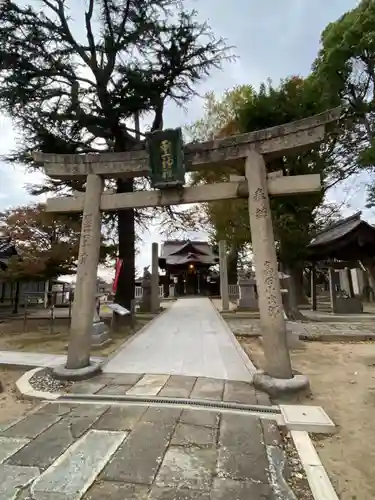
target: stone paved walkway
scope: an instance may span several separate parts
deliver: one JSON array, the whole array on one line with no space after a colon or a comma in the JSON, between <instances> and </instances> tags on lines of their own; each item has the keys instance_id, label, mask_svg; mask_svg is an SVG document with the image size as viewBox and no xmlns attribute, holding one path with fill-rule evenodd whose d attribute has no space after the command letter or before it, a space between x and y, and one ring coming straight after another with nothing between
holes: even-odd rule
<instances>
[{"instance_id":1,"label":"stone paved walkway","mask_svg":"<svg viewBox=\"0 0 375 500\"><path fill-rule=\"evenodd\" d=\"M46 404L21 420L0 428L0 500L100 500L108 498L115 500L274 500L293 498L284 480L284 458L279 432L274 420L264 420L252 415L192 409L165 408L143 405L75 404L61 401ZM171 376L164 387L164 394L174 397L184 391L213 400L224 399L242 403L257 402L257 393L251 385L243 382L211 381ZM76 383L74 393L85 391L84 384L95 383L106 387L135 386L142 380L138 374L102 375L89 382ZM216 391L209 391L210 384L216 386Z\"/></svg>"},{"instance_id":2,"label":"stone paved walkway","mask_svg":"<svg viewBox=\"0 0 375 500\"><path fill-rule=\"evenodd\" d=\"M62 396L68 398L71 394L78 395L110 395L115 397L128 395L137 396L159 396L167 398L179 398L240 403L251 405L271 405L268 394L258 391L248 382L232 381L201 377L149 374L110 374L106 373L86 381L74 382Z\"/></svg>"},{"instance_id":3,"label":"stone paved walkway","mask_svg":"<svg viewBox=\"0 0 375 500\"><path fill-rule=\"evenodd\" d=\"M43 353L37 353L17 351L0 351L0 365L9 365L18 366L33 367L56 366L60 365L65 364L67 356L66 355L62 355ZM92 359L96 361L101 361L105 358L93 357Z\"/></svg>"},{"instance_id":4,"label":"stone paved walkway","mask_svg":"<svg viewBox=\"0 0 375 500\"><path fill-rule=\"evenodd\" d=\"M301 339L306 340L339 341L358 341L375 340L375 327L370 321L353 322L312 322L308 323L302 322L294 322L288 321L287 326L288 330L299 334ZM228 319L227 323L234 334L246 336L261 336L261 331L260 320L248 318L249 319L237 319Z\"/></svg>"},{"instance_id":5,"label":"stone paved walkway","mask_svg":"<svg viewBox=\"0 0 375 500\"><path fill-rule=\"evenodd\" d=\"M171 374L210 377L221 379L251 381L251 374L256 370L209 299L205 298L179 299L171 305L167 311L162 314L149 324L141 334L135 337L116 355L110 360L104 368L104 372L113 373L122 373L127 372L138 373Z\"/></svg>"}]
</instances>

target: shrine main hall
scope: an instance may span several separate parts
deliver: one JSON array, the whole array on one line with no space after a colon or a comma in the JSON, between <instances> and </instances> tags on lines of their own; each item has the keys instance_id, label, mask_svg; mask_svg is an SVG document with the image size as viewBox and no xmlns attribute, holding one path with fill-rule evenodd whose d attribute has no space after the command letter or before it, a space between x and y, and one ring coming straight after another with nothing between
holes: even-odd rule
<instances>
[{"instance_id":1,"label":"shrine main hall","mask_svg":"<svg viewBox=\"0 0 375 500\"><path fill-rule=\"evenodd\" d=\"M170 286L174 286L174 294L177 296L186 296L199 295L204 296L217 294L219 290L219 282L218 273L211 269L219 263L219 257L208 243L203 241L177 240L165 241L161 246L161 251L159 259L159 268L165 272L163 283L165 292L164 295L169 295Z\"/></svg>"}]
</instances>

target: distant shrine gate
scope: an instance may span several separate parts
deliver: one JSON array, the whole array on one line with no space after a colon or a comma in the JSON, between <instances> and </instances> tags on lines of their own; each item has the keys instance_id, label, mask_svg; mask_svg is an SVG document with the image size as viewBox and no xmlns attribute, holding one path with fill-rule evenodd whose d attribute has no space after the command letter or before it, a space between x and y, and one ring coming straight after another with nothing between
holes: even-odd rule
<instances>
[{"instance_id":1,"label":"distant shrine gate","mask_svg":"<svg viewBox=\"0 0 375 500\"><path fill-rule=\"evenodd\" d=\"M71 371L84 369L90 365L91 330L95 307L96 280L99 257L101 222L101 211L116 211L131 208L139 208L205 202L248 197L253 251L267 374L277 379L292 379L292 373L289 352L286 339L286 328L281 295L269 197L316 192L321 189L320 176L315 174L298 176L267 175L266 166L267 160L308 150L320 144L325 137L325 126L339 119L340 109L334 109L313 117L276 127L216 140L183 146L181 129L158 131L149 135L143 149L119 153L106 153L78 155L57 155L34 152L33 157L37 163L44 164L46 174L52 178L63 179L87 179L85 194L47 200L47 210L51 212L83 212L75 295L66 368ZM222 166L224 164L230 167L243 167L246 176L235 181L184 188L185 172ZM154 190L115 194L103 192L103 178L137 177L150 176ZM153 279L154 287L158 283Z\"/></svg>"}]
</instances>

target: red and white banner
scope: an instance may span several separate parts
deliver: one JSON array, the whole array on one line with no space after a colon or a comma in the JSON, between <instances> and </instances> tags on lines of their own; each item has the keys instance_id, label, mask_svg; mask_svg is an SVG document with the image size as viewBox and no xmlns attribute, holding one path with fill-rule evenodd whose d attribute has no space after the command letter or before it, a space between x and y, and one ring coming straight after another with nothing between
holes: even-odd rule
<instances>
[{"instance_id":1,"label":"red and white banner","mask_svg":"<svg viewBox=\"0 0 375 500\"><path fill-rule=\"evenodd\" d=\"M123 262L123 260L121 259L117 259L115 269L115 276L112 288L112 293L115 294L116 292L119 278Z\"/></svg>"}]
</instances>

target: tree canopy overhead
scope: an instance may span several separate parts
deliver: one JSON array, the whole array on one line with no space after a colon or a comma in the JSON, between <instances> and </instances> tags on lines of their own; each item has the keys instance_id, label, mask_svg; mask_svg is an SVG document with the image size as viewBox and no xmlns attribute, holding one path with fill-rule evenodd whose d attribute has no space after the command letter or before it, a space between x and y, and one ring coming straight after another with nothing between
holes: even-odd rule
<instances>
[{"instance_id":1,"label":"tree canopy overhead","mask_svg":"<svg viewBox=\"0 0 375 500\"><path fill-rule=\"evenodd\" d=\"M375 52L375 3L371 0L361 0L357 7L347 12L336 21L329 24L322 33L321 40L321 49L313 67L314 75L321 90L324 99L340 101L346 108L348 118L347 123L347 133L345 139L345 150L347 155L351 157L353 166L369 168L373 173L375 162L375 108L374 104L375 88L375 74L374 70ZM370 205L374 205L375 183L369 187L369 197Z\"/></svg>"},{"instance_id":2,"label":"tree canopy overhead","mask_svg":"<svg viewBox=\"0 0 375 500\"><path fill-rule=\"evenodd\" d=\"M211 95L207 96L205 117L188 130L194 138L216 137L248 132L279 125L313 115L325 110L325 103L319 100L319 90L311 78L290 77L275 87L271 82L261 85L258 91L249 86L238 87L225 94L222 100L217 100ZM314 209L320 205L324 197L324 191L313 195L283 197L272 200L272 207L275 218L275 229L279 239L284 241L285 255L279 255L292 262L299 259L297 253L301 251L302 245L301 235L296 238L295 231L299 232L311 230L310 225L314 217ZM319 173L327 186L346 174L346 164L335 164L339 154L337 147L338 131L333 129L322 146L304 154L292 155L268 163L268 171L283 170L285 175L295 175ZM207 203L205 212L216 231L218 239L224 238L232 242L235 246L240 247L249 242L250 234L247 204L246 200L234 200L230 202ZM228 179L230 174L243 174L243 172L230 170L226 168L194 173L193 183L210 183ZM289 235L293 241L286 245ZM301 242L301 246L295 245L295 240Z\"/></svg>"},{"instance_id":3,"label":"tree canopy overhead","mask_svg":"<svg viewBox=\"0 0 375 500\"><path fill-rule=\"evenodd\" d=\"M343 156L340 141L342 134L342 128L332 127L328 132L326 139L322 145L302 154L290 155L270 161L267 166L269 172L280 170L286 175L320 174L324 189L317 193L307 195L278 197L271 200L274 228L279 261L288 274L292 274L292 284L300 285L303 269L307 255L307 246L316 230L326 223L328 218L333 217L337 212L336 207L328 206L325 201L325 190L333 184L351 173L351 166ZM317 114L326 109L326 101L320 98L321 93L315 79L311 77L305 79L295 76L282 81L276 87L270 82L263 84L257 90L250 86L242 86L227 92L220 101L210 94L207 98L204 117L189 129L190 134L197 140L249 132L279 125ZM211 238L215 241L225 239L228 243L228 267L234 271L242 253L251 245L251 229L249 224L248 203L246 199L208 203L202 209L197 208L196 219L210 229ZM211 183L228 180L231 174L243 175L244 171L225 168L193 173L193 183Z\"/></svg>"},{"instance_id":4,"label":"tree canopy overhead","mask_svg":"<svg viewBox=\"0 0 375 500\"><path fill-rule=\"evenodd\" d=\"M78 19L75 0L47 0L23 2L8 0L0 5L0 103L2 110L10 115L22 136L21 147L10 159L31 162L29 151L35 149L48 153L71 153L98 150L122 151L134 148L142 140L131 122L134 116L149 116L152 130L162 129L164 104L170 99L180 105L186 103L195 93L195 85L229 56L224 40L215 36L207 24L198 22L195 11L186 11L181 0L85 0L85 11ZM123 262L116 300L129 309L134 293L134 210L128 209L118 213L119 255ZM73 189L83 189L78 182L51 181L46 188L57 190L68 186ZM131 192L134 188L133 180L118 179L117 192Z\"/></svg>"}]
</instances>

